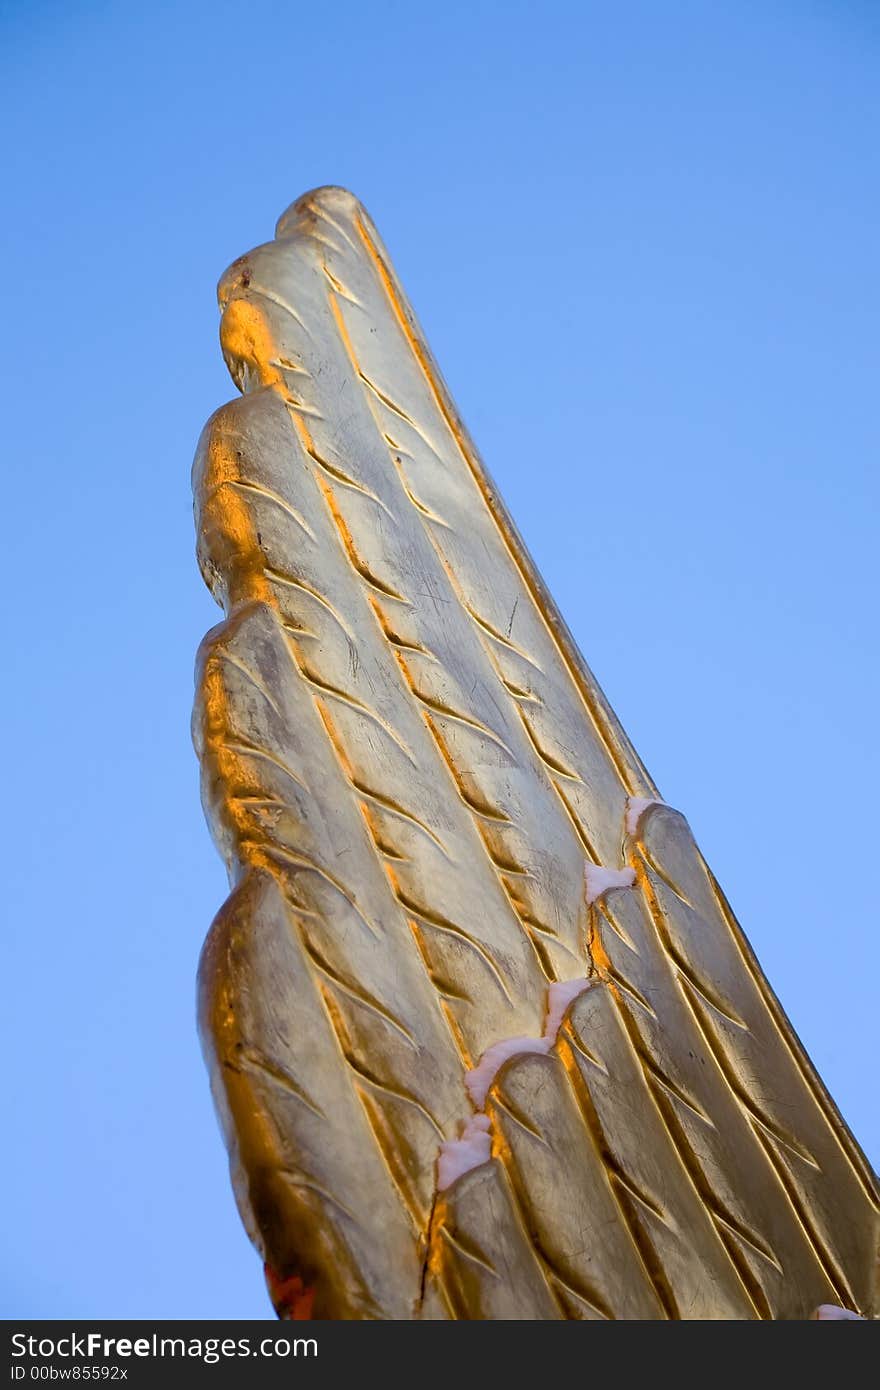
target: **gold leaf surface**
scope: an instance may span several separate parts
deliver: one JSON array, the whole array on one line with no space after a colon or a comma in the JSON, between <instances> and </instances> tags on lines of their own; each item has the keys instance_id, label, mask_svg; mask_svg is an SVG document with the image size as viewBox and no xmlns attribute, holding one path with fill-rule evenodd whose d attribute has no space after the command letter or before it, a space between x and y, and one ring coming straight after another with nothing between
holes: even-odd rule
<instances>
[{"instance_id":1,"label":"gold leaf surface","mask_svg":"<svg viewBox=\"0 0 880 1390\"><path fill-rule=\"evenodd\" d=\"M680 815L664 805L569 635L457 414L369 216L349 192L327 187L300 198L280 220L274 240L235 262L220 283L222 353L243 395L214 414L201 438L193 472L200 569L227 616L200 648L194 728L206 811L233 888L209 933L200 968L200 1027L244 1223L270 1269L271 1287L303 1289L314 1316L335 1318L799 1318L823 1302L877 1312L878 1196L874 1177L798 1043ZM469 1161L460 1137L474 1114L467 1074L498 1044L509 1057L487 1081L485 1150ZM440 1146L460 1166L461 1175L439 1185ZM552 985L581 980L583 992L554 996Z\"/></svg>"}]
</instances>

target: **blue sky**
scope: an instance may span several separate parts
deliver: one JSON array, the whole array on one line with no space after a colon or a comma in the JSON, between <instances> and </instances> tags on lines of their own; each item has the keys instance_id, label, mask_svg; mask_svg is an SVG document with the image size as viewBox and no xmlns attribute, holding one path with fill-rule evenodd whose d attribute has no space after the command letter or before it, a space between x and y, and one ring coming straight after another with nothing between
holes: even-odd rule
<instances>
[{"instance_id":1,"label":"blue sky","mask_svg":"<svg viewBox=\"0 0 880 1390\"><path fill-rule=\"evenodd\" d=\"M214 282L232 258L271 236L276 216L302 190L328 181L350 186L370 207L462 410L585 654L668 801L684 810L803 1040L869 1157L880 1158L876 1095L878 675L876 636L877 469L878 10L853 0L483 3L329 5L56 3L0 4L0 105L5 135L3 436L8 504L3 769L7 1143L0 1157L5 1229L0 1311L8 1317L251 1317L268 1313L259 1266L236 1216L194 1027L194 976L200 944L227 887L202 818L188 725L195 646L218 617L195 565L188 469L203 420L233 392L218 351Z\"/></svg>"}]
</instances>

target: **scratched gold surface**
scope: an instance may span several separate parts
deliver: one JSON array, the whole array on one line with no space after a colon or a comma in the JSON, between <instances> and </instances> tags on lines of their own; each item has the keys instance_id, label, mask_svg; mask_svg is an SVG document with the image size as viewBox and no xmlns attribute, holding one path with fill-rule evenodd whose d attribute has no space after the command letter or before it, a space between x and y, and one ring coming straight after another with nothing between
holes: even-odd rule
<instances>
[{"instance_id":1,"label":"scratched gold surface","mask_svg":"<svg viewBox=\"0 0 880 1390\"><path fill-rule=\"evenodd\" d=\"M566 630L458 416L369 216L349 192L329 187L301 197L281 218L274 240L236 261L220 282L223 356L242 395L211 417L193 465L200 567L225 616L200 647L194 724L206 811L230 875L231 893L209 932L200 968L200 1027L242 1217L266 1264L279 1312L331 1318L802 1318L823 1302L876 1314L878 1210L876 1181L793 1034L679 813L657 803L627 817L628 799L660 797ZM472 1112L464 1075L496 1041L542 1035L550 981L588 978L550 1052L516 1056L498 1072L487 1101L493 1156L438 1193L439 1144L457 1138ZM584 864L635 870L635 885L586 898Z\"/></svg>"}]
</instances>

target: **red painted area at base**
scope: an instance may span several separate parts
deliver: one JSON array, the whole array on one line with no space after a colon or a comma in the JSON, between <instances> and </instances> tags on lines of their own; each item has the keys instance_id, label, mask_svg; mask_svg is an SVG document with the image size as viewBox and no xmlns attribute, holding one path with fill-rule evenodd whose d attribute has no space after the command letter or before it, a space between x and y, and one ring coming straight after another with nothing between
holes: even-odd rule
<instances>
[{"instance_id":1,"label":"red painted area at base","mask_svg":"<svg viewBox=\"0 0 880 1390\"><path fill-rule=\"evenodd\" d=\"M311 1320L314 1297L314 1288L306 1288L299 1276L282 1279L267 1263L264 1267L264 1273L271 1300L278 1317L285 1320Z\"/></svg>"}]
</instances>

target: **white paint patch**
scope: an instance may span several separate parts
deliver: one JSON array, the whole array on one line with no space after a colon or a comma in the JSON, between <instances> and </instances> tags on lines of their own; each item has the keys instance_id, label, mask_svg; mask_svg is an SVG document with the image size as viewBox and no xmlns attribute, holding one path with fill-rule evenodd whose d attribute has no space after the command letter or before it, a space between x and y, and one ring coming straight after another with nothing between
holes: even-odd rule
<instances>
[{"instance_id":1,"label":"white paint patch","mask_svg":"<svg viewBox=\"0 0 880 1390\"><path fill-rule=\"evenodd\" d=\"M549 1042L546 1037L534 1038L521 1036L502 1040L490 1046L483 1054L477 1067L467 1073L465 1077L465 1083L470 1096L478 1110L482 1110L489 1090L499 1069L511 1058L520 1054L549 1052L555 1038Z\"/></svg>"},{"instance_id":2,"label":"white paint patch","mask_svg":"<svg viewBox=\"0 0 880 1390\"><path fill-rule=\"evenodd\" d=\"M858 1314L850 1310L834 1305L823 1304L818 1307L812 1316L812 1320L866 1320Z\"/></svg>"},{"instance_id":3,"label":"white paint patch","mask_svg":"<svg viewBox=\"0 0 880 1390\"><path fill-rule=\"evenodd\" d=\"M635 871L629 867L622 869L613 869L595 865L587 864L585 868L586 900L588 906L593 904L602 894L615 889L624 889L632 887L635 882Z\"/></svg>"},{"instance_id":4,"label":"white paint patch","mask_svg":"<svg viewBox=\"0 0 880 1390\"><path fill-rule=\"evenodd\" d=\"M577 977L569 981L555 982L548 987L547 1014L544 1037L551 1038L555 1042L566 1011L576 998L590 987L591 981L584 977Z\"/></svg>"},{"instance_id":5,"label":"white paint patch","mask_svg":"<svg viewBox=\"0 0 880 1390\"><path fill-rule=\"evenodd\" d=\"M625 818L625 827L627 835L636 835L640 819L647 810L655 806L664 806L666 803L656 799L630 797L627 802L627 806Z\"/></svg>"},{"instance_id":6,"label":"white paint patch","mask_svg":"<svg viewBox=\"0 0 880 1390\"><path fill-rule=\"evenodd\" d=\"M490 1046L483 1054L477 1067L466 1074L465 1084L477 1110L483 1110L489 1090L498 1071L510 1058L522 1054L548 1054L554 1046L565 1012L576 997L589 987L590 982L585 976L563 982L554 982L548 989L546 1022L544 1034L539 1038L520 1036L502 1040Z\"/></svg>"},{"instance_id":7,"label":"white paint patch","mask_svg":"<svg viewBox=\"0 0 880 1390\"><path fill-rule=\"evenodd\" d=\"M490 1119L486 1114L476 1114L468 1121L459 1140L448 1141L441 1144L438 1162L438 1190L443 1191L464 1174L489 1161L491 1154Z\"/></svg>"}]
</instances>

